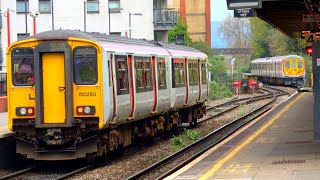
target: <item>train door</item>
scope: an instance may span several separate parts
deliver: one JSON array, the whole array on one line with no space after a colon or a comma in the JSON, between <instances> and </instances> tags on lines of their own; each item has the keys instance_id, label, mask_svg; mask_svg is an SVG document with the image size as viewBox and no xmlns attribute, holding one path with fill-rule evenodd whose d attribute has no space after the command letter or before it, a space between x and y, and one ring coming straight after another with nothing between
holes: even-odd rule
<instances>
[{"instance_id":1,"label":"train door","mask_svg":"<svg viewBox=\"0 0 320 180\"><path fill-rule=\"evenodd\" d=\"M297 63L298 65L297 59L291 59L291 66L292 70L291 75L296 76L298 72L298 70Z\"/></svg>"},{"instance_id":2,"label":"train door","mask_svg":"<svg viewBox=\"0 0 320 180\"><path fill-rule=\"evenodd\" d=\"M289 59L285 59L284 62L284 75L289 75L290 64L290 60Z\"/></svg>"},{"instance_id":3,"label":"train door","mask_svg":"<svg viewBox=\"0 0 320 180\"><path fill-rule=\"evenodd\" d=\"M56 123L65 123L65 75L64 70L65 72L64 61L64 53L42 53L42 64L43 86L43 108L44 118L43 120L45 124Z\"/></svg>"},{"instance_id":4,"label":"train door","mask_svg":"<svg viewBox=\"0 0 320 180\"><path fill-rule=\"evenodd\" d=\"M296 74L301 75L305 74L304 73L304 64L303 59L298 59L298 73Z\"/></svg>"},{"instance_id":5,"label":"train door","mask_svg":"<svg viewBox=\"0 0 320 180\"><path fill-rule=\"evenodd\" d=\"M46 127L72 127L72 121L74 118L73 104L74 106L73 91L73 65L71 47L65 42L44 42L36 46L34 56L35 87L36 113L36 121L35 123L37 128Z\"/></svg>"}]
</instances>

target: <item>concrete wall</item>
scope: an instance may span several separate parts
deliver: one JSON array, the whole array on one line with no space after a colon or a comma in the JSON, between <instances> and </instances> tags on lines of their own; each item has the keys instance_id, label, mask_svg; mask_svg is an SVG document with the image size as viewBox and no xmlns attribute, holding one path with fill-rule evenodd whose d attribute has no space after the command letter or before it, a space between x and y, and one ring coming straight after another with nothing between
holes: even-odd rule
<instances>
[{"instance_id":1,"label":"concrete wall","mask_svg":"<svg viewBox=\"0 0 320 180\"><path fill-rule=\"evenodd\" d=\"M153 1L149 0L139 0L139 2L130 0L120 0L122 11L119 13L111 13L111 32L120 32L124 36L126 31L129 29L129 12L134 13L142 13L142 16L131 16L132 32L132 38L143 38L153 40L154 38L153 11ZM54 29L60 29L84 30L84 5L83 1L77 0L54 0ZM87 24L86 26L87 32L94 32L109 33L108 0L100 0L99 13L87 13ZM14 12L10 12L11 22L11 44L17 40L17 33L25 33L25 15ZM53 29L52 28L52 14L40 14L37 19L37 33ZM1 29L1 42L4 52L7 47L7 22L5 17L3 17L3 26ZM0 0L2 13L4 13L8 8L15 11L16 9L16 0ZM30 6L29 10L32 12L38 11L38 0L29 0ZM28 15L27 19L28 23L28 33L33 36L33 27L32 18ZM5 57L2 66L6 66Z\"/></svg>"}]
</instances>

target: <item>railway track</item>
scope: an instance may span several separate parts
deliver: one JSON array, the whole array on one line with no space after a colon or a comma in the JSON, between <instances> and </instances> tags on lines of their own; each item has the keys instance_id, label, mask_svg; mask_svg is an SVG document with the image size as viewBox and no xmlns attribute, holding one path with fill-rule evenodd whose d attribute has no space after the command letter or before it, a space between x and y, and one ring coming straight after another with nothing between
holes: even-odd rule
<instances>
[{"instance_id":1,"label":"railway track","mask_svg":"<svg viewBox=\"0 0 320 180\"><path fill-rule=\"evenodd\" d=\"M257 99L253 98L250 100L257 100L262 98L266 98L272 96L270 101L264 105L237 119L231 122L212 132L206 136L183 149L152 165L130 177L126 180L141 179L162 179L166 177L184 166L199 156L206 151L214 146L228 137L240 128L250 122L254 119L270 109L271 109L271 105L275 100L277 96L288 94L281 90L278 90L273 89L277 92L270 92L273 93L262 97L257 96ZM213 118L214 117L209 117L208 120Z\"/></svg>"},{"instance_id":2,"label":"railway track","mask_svg":"<svg viewBox=\"0 0 320 180\"><path fill-rule=\"evenodd\" d=\"M58 172L49 172L43 171L33 167L24 169L6 176L0 177L0 179L36 179L64 179L66 178L94 167L91 165L85 165L78 168L75 168L71 170ZM234 98L225 103L212 107L208 108L210 112L219 109L229 107L221 111L214 115L203 120L199 123L212 119L220 115L228 112L244 103L248 104L249 103L260 100L278 96L287 94L284 91L280 92L276 89L273 93L269 90L266 90L270 93L264 95L248 97L249 98ZM217 137L213 138L216 144L221 141L222 137L229 136L225 134L221 134L221 132L226 131L227 128L232 129L230 126L234 126L232 133L245 124L239 126L240 119L238 123L235 121L224 126L211 134ZM203 140L201 147L208 147L208 145L213 143L207 143ZM182 163L191 157L188 154L183 155L189 158L185 158L182 162L180 159L180 164L184 164ZM198 154L198 150L193 150L189 154ZM166 176L169 171L164 170L165 173L160 173ZM136 148L138 149L131 150L131 153L136 151L141 148ZM157 175L158 179L161 179L162 176ZM232 124L238 124L237 128ZM174 154L168 157L169 161L171 156L175 156ZM128 179L136 179L134 176ZM144 179L151 179L148 176ZM191 146L190 149L194 149ZM195 147L197 145L192 145ZM175 169L177 168L172 168ZM141 177L136 177L139 178Z\"/></svg>"},{"instance_id":3,"label":"railway track","mask_svg":"<svg viewBox=\"0 0 320 180\"><path fill-rule=\"evenodd\" d=\"M61 170L59 169L64 167L57 168L60 170L50 170L41 168L33 167L29 167L18 171L7 175L2 177L0 177L0 180L13 179L37 179L35 180L42 179L46 179L59 180L64 179L71 176L83 171L87 170L93 167L92 165L86 165L76 168L72 168L74 169L67 168L67 170ZM42 166L46 166L45 162Z\"/></svg>"}]
</instances>

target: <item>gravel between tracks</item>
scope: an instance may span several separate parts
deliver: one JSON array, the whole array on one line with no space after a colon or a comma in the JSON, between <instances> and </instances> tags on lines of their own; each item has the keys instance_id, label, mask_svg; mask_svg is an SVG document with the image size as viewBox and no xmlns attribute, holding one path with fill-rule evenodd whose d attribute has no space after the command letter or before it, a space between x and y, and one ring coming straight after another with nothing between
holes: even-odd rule
<instances>
[{"instance_id":1,"label":"gravel between tracks","mask_svg":"<svg viewBox=\"0 0 320 180\"><path fill-rule=\"evenodd\" d=\"M157 143L138 152L134 153L129 156L124 156L108 164L103 167L97 168L91 171L81 173L77 175L70 178L71 179L111 179L124 179L151 165L156 162L169 155L175 152L171 147L171 140L164 140ZM243 106L232 111L213 120L208 121L200 124L192 130L198 131L202 137L206 135L216 129L231 121L264 104L270 100L262 100L257 102ZM295 88L285 87L275 87L284 90L288 92L292 95L296 90ZM282 96L275 101L274 104L278 104L287 98L289 96ZM220 101L209 102L210 105L215 105L223 102L227 100L218 100ZM251 95L241 95L241 98L249 96Z\"/></svg>"}]
</instances>

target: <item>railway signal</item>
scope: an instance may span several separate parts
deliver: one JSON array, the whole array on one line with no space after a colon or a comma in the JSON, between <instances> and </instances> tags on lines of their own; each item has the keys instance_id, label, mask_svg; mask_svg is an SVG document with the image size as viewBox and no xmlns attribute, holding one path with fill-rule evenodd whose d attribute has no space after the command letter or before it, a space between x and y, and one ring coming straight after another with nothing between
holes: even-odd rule
<instances>
[{"instance_id":1,"label":"railway signal","mask_svg":"<svg viewBox=\"0 0 320 180\"><path fill-rule=\"evenodd\" d=\"M239 86L240 88L242 83L241 80L237 80L233 82L233 84L236 90L236 95L240 94L239 93Z\"/></svg>"},{"instance_id":2,"label":"railway signal","mask_svg":"<svg viewBox=\"0 0 320 180\"><path fill-rule=\"evenodd\" d=\"M248 82L249 86L252 90L252 94L254 94L256 85L257 85L257 81L255 80L249 80Z\"/></svg>"}]
</instances>

